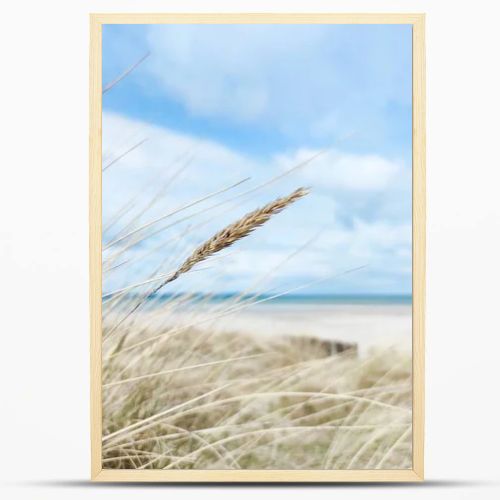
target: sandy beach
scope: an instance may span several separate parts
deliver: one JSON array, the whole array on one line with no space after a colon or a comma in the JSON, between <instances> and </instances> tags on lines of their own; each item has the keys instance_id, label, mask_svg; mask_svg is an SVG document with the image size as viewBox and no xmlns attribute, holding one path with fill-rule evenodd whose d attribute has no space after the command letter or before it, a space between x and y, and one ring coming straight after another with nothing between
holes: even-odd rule
<instances>
[{"instance_id":1,"label":"sandy beach","mask_svg":"<svg viewBox=\"0 0 500 500\"><path fill-rule=\"evenodd\" d=\"M410 304L263 304L254 306L219 320L218 325L221 329L228 331L237 331L253 335L276 336L288 335L316 337L320 339L356 343L361 353L372 347L393 345L406 350L411 350L412 328L412 309Z\"/></svg>"},{"instance_id":2,"label":"sandy beach","mask_svg":"<svg viewBox=\"0 0 500 500\"><path fill-rule=\"evenodd\" d=\"M177 325L189 325L206 332L216 330L222 332L243 334L251 337L267 339L294 336L357 344L359 354L367 353L371 348L396 347L400 351L411 352L412 344L412 306L408 303L356 303L276 302L244 306L226 303L196 305L186 308L173 308L165 304L155 311L156 321L146 312L143 316L145 323L168 326ZM231 315L226 312L231 308L236 310Z\"/></svg>"}]
</instances>

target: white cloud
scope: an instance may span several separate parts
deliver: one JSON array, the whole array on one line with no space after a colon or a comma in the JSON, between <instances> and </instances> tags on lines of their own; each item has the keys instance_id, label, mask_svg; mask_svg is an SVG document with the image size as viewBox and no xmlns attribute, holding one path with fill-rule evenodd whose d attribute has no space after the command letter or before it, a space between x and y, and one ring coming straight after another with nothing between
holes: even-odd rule
<instances>
[{"instance_id":1,"label":"white cloud","mask_svg":"<svg viewBox=\"0 0 500 500\"><path fill-rule=\"evenodd\" d=\"M163 83L166 90L184 103L191 112L203 115L221 115L245 121L259 119L266 115L272 100L275 106L278 95L290 93L283 86L285 79L304 80L304 75L289 72L293 69L286 64L313 34L315 40L312 50L322 41L322 31L311 32L307 29L299 29L295 37L282 38L279 29L270 29L265 26L238 25L214 26L181 25L183 26L151 27L149 34L150 46L155 55L151 67L153 72Z\"/></svg>"},{"instance_id":2,"label":"white cloud","mask_svg":"<svg viewBox=\"0 0 500 500\"><path fill-rule=\"evenodd\" d=\"M336 150L319 157L308 165L253 194L250 199L242 198L210 210L215 204L261 184L318 152L307 148L278 154L267 161L257 161L213 141L203 140L161 127L135 121L119 115L105 112L103 116L103 146L111 159L131 145L122 139L149 138L146 142L103 173L103 204L105 221L130 199L135 199L135 210L140 210L180 166L171 164L176 158L193 154L192 161L182 174L159 199L157 205L146 212L141 219L143 224L186 203L249 176L250 180L232 191L207 201L168 220L172 222L184 215L202 210L198 215L173 228L164 231L134 250L134 255L149 251L163 242L165 247L149 256L148 266L133 266L123 273L117 272L104 284L108 290L145 279L168 256L173 266L181 260L196 246L222 227L254 208L301 185L311 185L313 189L311 194L274 218L250 237L238 243L235 254L208 264L215 269L193 274L179 282L180 287L199 288L204 280L213 280L217 289L243 289L255 280L256 275L266 274L309 240L313 239L308 247L289 261L277 275L275 284L285 284L291 287L340 271L368 263L370 270L344 278L344 286L355 291L400 291L410 284L411 248L411 225L408 215L401 217L401 213L411 209L411 186L409 182L409 169L403 165L377 155L356 155ZM174 253L172 244L174 240L180 245ZM163 264L163 272L171 269ZM227 276L220 280L220 271Z\"/></svg>"},{"instance_id":3,"label":"white cloud","mask_svg":"<svg viewBox=\"0 0 500 500\"><path fill-rule=\"evenodd\" d=\"M392 105L411 106L410 71L411 33L402 31L402 27L300 25L159 25L148 29L148 44L152 54L147 66L148 70L163 91L186 108L192 115L222 118L231 122L253 122L264 128L269 127L296 137L321 137L330 140L352 133L367 134L376 137L396 122L385 119L385 114Z\"/></svg>"},{"instance_id":4,"label":"white cloud","mask_svg":"<svg viewBox=\"0 0 500 500\"><path fill-rule=\"evenodd\" d=\"M302 171L304 180L317 184L323 188L353 191L381 191L386 189L400 177L404 174L404 166L395 162L377 155L344 153L339 151L327 151L316 159L313 166ZM298 163L302 162L316 154L317 150L300 149L293 154L279 155L277 159L283 169L287 169Z\"/></svg>"},{"instance_id":5,"label":"white cloud","mask_svg":"<svg viewBox=\"0 0 500 500\"><path fill-rule=\"evenodd\" d=\"M171 192L160 204L162 209L174 208L183 203L230 185L247 177L249 172L255 170L253 162L223 146L208 140L202 140L161 127L132 120L118 114L103 112L103 151L109 162L141 140L146 139L144 143L121 159L104 172L104 183L103 188L109 204L104 206L105 215L111 215L112 211L138 195L145 198L171 178L186 162L191 162L176 181ZM182 184L182 189L177 188Z\"/></svg>"}]
</instances>

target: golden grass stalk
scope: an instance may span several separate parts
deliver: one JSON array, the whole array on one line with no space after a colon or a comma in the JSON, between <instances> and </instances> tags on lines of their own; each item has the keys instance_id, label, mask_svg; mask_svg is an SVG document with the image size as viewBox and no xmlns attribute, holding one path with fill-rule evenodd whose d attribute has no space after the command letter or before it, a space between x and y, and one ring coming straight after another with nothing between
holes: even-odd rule
<instances>
[{"instance_id":1,"label":"golden grass stalk","mask_svg":"<svg viewBox=\"0 0 500 500\"><path fill-rule=\"evenodd\" d=\"M224 228L194 250L194 251L173 274L160 283L149 295L153 295L167 284L175 280L192 269L197 264L205 260L211 256L229 247L239 240L247 236L257 228L261 226L265 223L274 215L280 212L296 201L309 193L308 189L301 187L286 196L278 198L262 207L255 210L245 215L240 219Z\"/></svg>"},{"instance_id":2,"label":"golden grass stalk","mask_svg":"<svg viewBox=\"0 0 500 500\"><path fill-rule=\"evenodd\" d=\"M308 189L302 187L297 189L287 196L278 198L262 207L255 210L247 214L237 221L229 225L197 248L183 263L173 275L162 283L162 286L176 279L181 275L189 271L197 264L205 260L216 253L232 245L237 241L247 236L257 228L261 226L265 223L274 215L280 212L288 206L309 193Z\"/></svg>"},{"instance_id":3,"label":"golden grass stalk","mask_svg":"<svg viewBox=\"0 0 500 500\"><path fill-rule=\"evenodd\" d=\"M158 285L143 299L135 305L129 313L112 328L105 340L109 338L123 322L151 297L166 285L172 282L189 271L197 264L205 260L211 256L229 247L239 240L247 236L257 228L261 226L265 223L274 215L281 212L288 206L295 202L309 193L309 189L300 187L288 195L283 197L278 198L262 207L255 210L245 215L240 219L221 230L204 243L195 249L193 253L188 257L174 273L165 279Z\"/></svg>"}]
</instances>

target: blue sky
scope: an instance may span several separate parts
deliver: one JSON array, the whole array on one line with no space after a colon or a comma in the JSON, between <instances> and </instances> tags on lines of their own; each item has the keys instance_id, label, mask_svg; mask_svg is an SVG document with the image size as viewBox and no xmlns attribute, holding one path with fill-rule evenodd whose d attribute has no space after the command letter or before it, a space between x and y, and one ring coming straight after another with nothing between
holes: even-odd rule
<instances>
[{"instance_id":1,"label":"blue sky","mask_svg":"<svg viewBox=\"0 0 500 500\"><path fill-rule=\"evenodd\" d=\"M146 279L156 272L166 272L207 236L248 211L303 184L312 188L311 194L240 244L223 259L219 259L175 285L181 290L194 290L209 279L218 292L245 290L258 276L274 275L267 286L286 289L314 283L300 292L411 294L411 25L106 25L103 30L103 83L109 82L149 51L150 56L133 72L103 96L103 163L109 162L143 138L147 141L103 173L103 205L105 222L131 198L140 211L186 159L190 159L157 205L145 211L140 223L146 223L197 198L250 176L244 184L221 196L228 198L264 182L325 149L322 156L246 201L245 196L217 212L210 208L216 201L211 199L192 210L208 207L206 220L196 232L190 229L198 219L161 231L133 248L134 253L147 255L140 265L128 266L107 279L109 289ZM178 255L167 262L161 250L175 241ZM362 270L319 283L320 278L365 265ZM306 249L289 257L307 241Z\"/></svg>"}]
</instances>

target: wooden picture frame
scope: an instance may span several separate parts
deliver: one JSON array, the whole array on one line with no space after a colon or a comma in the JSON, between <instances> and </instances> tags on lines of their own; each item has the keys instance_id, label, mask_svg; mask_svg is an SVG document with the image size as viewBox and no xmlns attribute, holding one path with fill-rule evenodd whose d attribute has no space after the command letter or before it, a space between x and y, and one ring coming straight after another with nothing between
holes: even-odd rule
<instances>
[{"instance_id":1,"label":"wooden picture frame","mask_svg":"<svg viewBox=\"0 0 500 500\"><path fill-rule=\"evenodd\" d=\"M117 14L91 14L90 19L90 322L91 400L91 479L96 481L237 482L323 482L422 481L424 476L424 326L425 292L425 73L424 14L176 14ZM101 304L102 288L101 263L102 245L101 240L102 182L101 151L102 129L101 125L102 105L102 25L107 24L171 24L199 23L236 24L254 23L275 24L411 24L413 31L413 228L413 259L412 263L413 279L412 327L413 407L412 421L413 429L413 468L408 470L107 470L102 468L101 457L102 420L101 395Z\"/></svg>"}]
</instances>

